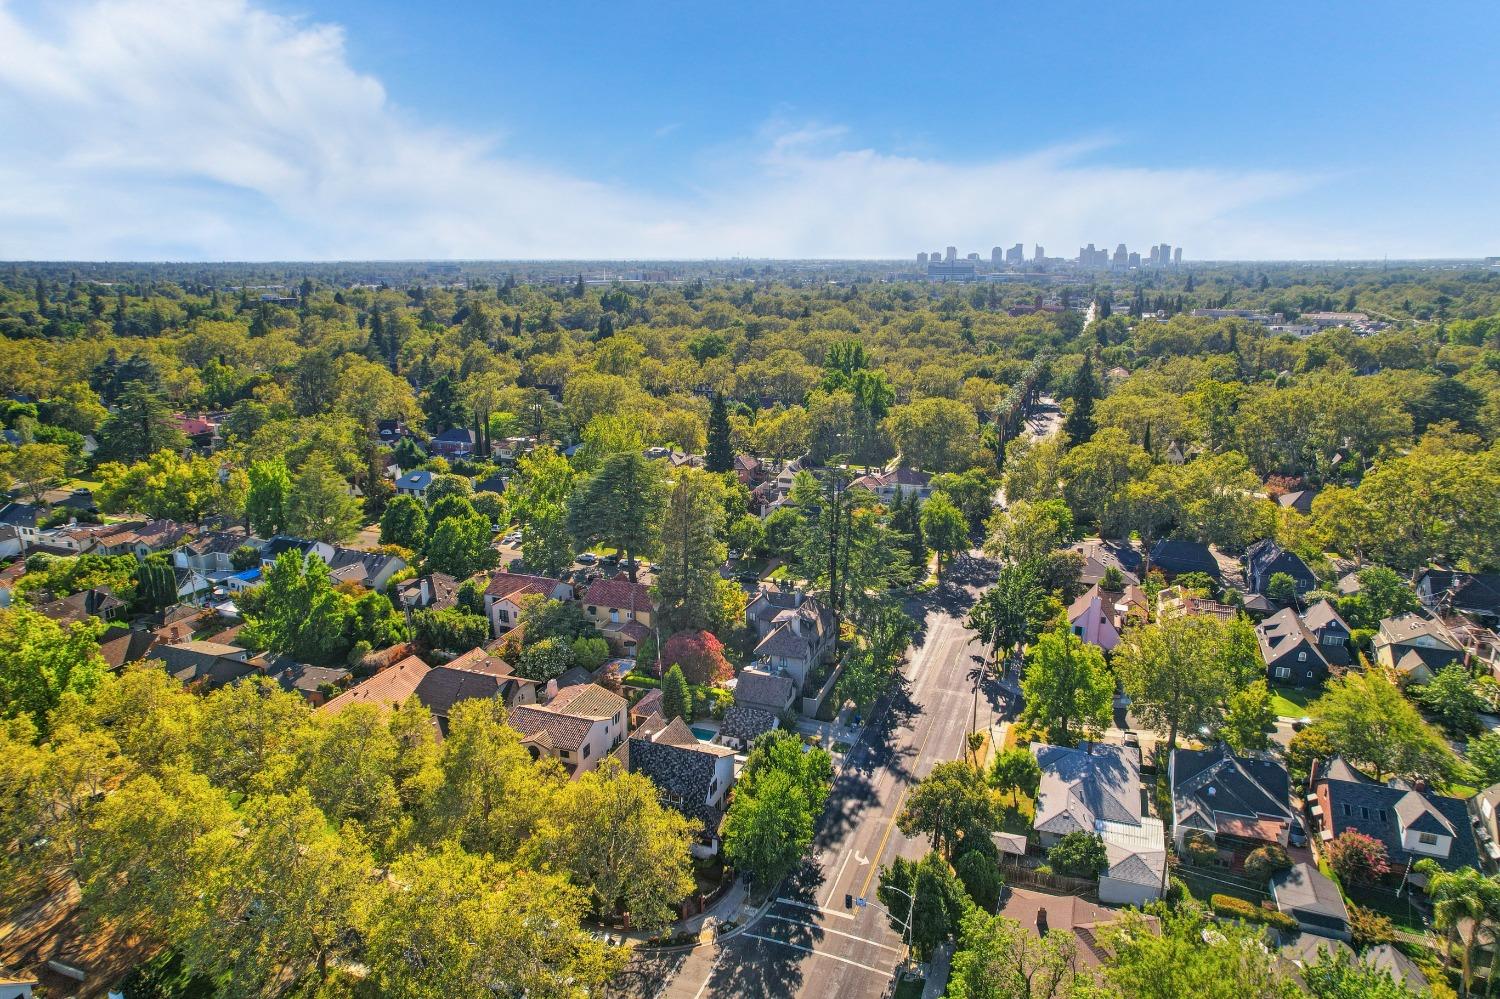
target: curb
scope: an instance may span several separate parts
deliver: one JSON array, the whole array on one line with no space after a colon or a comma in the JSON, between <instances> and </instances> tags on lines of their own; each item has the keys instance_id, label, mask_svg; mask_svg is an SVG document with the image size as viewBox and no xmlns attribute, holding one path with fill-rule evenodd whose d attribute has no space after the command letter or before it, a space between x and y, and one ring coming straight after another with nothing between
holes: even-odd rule
<instances>
[{"instance_id":1,"label":"curb","mask_svg":"<svg viewBox=\"0 0 1500 999\"><path fill-rule=\"evenodd\" d=\"M639 945L633 948L634 952L652 955L665 955L689 953L700 948L713 946L722 941L729 940L747 930L764 916L776 900L774 894L757 909L752 917L728 932L716 936L713 940L706 942L700 940L696 943L656 947L645 945Z\"/></svg>"}]
</instances>

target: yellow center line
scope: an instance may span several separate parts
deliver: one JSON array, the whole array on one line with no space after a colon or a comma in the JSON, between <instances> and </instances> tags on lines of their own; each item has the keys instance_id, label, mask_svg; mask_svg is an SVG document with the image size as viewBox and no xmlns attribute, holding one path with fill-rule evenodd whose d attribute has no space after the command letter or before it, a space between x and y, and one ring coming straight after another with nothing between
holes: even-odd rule
<instances>
[{"instance_id":1,"label":"yellow center line","mask_svg":"<svg viewBox=\"0 0 1500 999\"><path fill-rule=\"evenodd\" d=\"M909 786L903 788L875 853L871 858L869 869L859 892L859 897L868 897L867 892L871 881L879 869L881 858L909 790ZM914 767L919 760L925 747L937 725L935 716L928 715L929 727L916 751L916 756L913 762Z\"/></svg>"}]
</instances>

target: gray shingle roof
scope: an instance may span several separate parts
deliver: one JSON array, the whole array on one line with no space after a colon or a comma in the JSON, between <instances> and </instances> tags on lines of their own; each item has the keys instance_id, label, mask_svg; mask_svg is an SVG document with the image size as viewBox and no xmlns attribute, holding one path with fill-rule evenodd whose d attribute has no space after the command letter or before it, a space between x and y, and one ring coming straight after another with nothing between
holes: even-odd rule
<instances>
[{"instance_id":1,"label":"gray shingle roof","mask_svg":"<svg viewBox=\"0 0 1500 999\"><path fill-rule=\"evenodd\" d=\"M1328 920L1347 922L1349 914L1339 888L1316 868L1307 863L1299 863L1272 879L1272 892L1280 911L1318 916Z\"/></svg>"},{"instance_id":2,"label":"gray shingle roof","mask_svg":"<svg viewBox=\"0 0 1500 999\"><path fill-rule=\"evenodd\" d=\"M1036 803L1034 826L1039 831L1061 835L1080 830L1093 832L1098 820L1140 825L1142 813L1139 752L1130 747L1084 742L1077 749L1032 742L1031 750L1042 772Z\"/></svg>"},{"instance_id":3,"label":"gray shingle roof","mask_svg":"<svg viewBox=\"0 0 1500 999\"><path fill-rule=\"evenodd\" d=\"M735 703L743 706L760 708L777 715L785 709L795 692L795 683L790 677L779 674L770 674L758 670L746 669L740 673L735 692Z\"/></svg>"}]
</instances>

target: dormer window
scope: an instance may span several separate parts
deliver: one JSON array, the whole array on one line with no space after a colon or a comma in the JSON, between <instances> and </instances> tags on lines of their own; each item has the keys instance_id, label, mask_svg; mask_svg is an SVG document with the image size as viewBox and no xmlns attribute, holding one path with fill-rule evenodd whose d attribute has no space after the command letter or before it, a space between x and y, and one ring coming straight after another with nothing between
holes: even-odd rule
<instances>
[{"instance_id":1,"label":"dormer window","mask_svg":"<svg viewBox=\"0 0 1500 999\"><path fill-rule=\"evenodd\" d=\"M1438 843L1438 838L1435 834L1423 832L1418 835L1419 843L1428 846L1434 846Z\"/></svg>"}]
</instances>

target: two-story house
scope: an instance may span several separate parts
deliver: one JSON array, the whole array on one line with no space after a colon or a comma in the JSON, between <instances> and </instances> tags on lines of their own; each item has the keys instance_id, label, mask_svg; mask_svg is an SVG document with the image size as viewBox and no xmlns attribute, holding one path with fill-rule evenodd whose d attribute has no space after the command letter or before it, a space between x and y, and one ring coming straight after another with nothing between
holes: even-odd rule
<instances>
[{"instance_id":1,"label":"two-story house","mask_svg":"<svg viewBox=\"0 0 1500 999\"><path fill-rule=\"evenodd\" d=\"M1377 663L1395 674L1402 684L1421 685L1429 682L1440 668L1462 659L1462 650L1440 623L1414 612L1395 617L1383 619L1376 634L1371 640L1371 649Z\"/></svg>"},{"instance_id":2,"label":"two-story house","mask_svg":"<svg viewBox=\"0 0 1500 999\"><path fill-rule=\"evenodd\" d=\"M265 542L239 530L205 532L185 542L174 551L172 557L173 564L176 568L204 572L228 572L234 569L231 559L234 552L241 547L248 547L259 552Z\"/></svg>"},{"instance_id":3,"label":"two-story house","mask_svg":"<svg viewBox=\"0 0 1500 999\"><path fill-rule=\"evenodd\" d=\"M1395 778L1382 785L1355 769L1339 755L1324 763L1314 764L1310 784L1317 801L1310 811L1320 840L1326 843L1346 831L1355 831L1383 842L1393 871L1403 873L1416 860L1431 858L1448 871L1479 864L1471 818L1465 800L1434 793Z\"/></svg>"},{"instance_id":4,"label":"two-story house","mask_svg":"<svg viewBox=\"0 0 1500 999\"><path fill-rule=\"evenodd\" d=\"M40 509L32 504L11 502L0 507L0 557L6 557L26 551L39 541L41 531L38 528Z\"/></svg>"},{"instance_id":5,"label":"two-story house","mask_svg":"<svg viewBox=\"0 0 1500 999\"><path fill-rule=\"evenodd\" d=\"M931 494L931 474L914 468L894 466L875 473L864 475L852 481L849 486L871 490L883 503L891 503L899 497L903 499L913 496L920 500L926 500Z\"/></svg>"},{"instance_id":6,"label":"two-story house","mask_svg":"<svg viewBox=\"0 0 1500 999\"><path fill-rule=\"evenodd\" d=\"M1290 803L1290 779L1287 769L1278 761L1238 757L1223 743L1205 750L1175 749L1169 760L1169 779L1173 809L1174 840L1180 852L1190 829L1208 833L1222 849L1243 855L1265 844L1287 846L1295 823Z\"/></svg>"},{"instance_id":7,"label":"two-story house","mask_svg":"<svg viewBox=\"0 0 1500 999\"><path fill-rule=\"evenodd\" d=\"M758 638L754 651L755 661L767 672L782 673L792 678L798 692L802 692L809 676L832 653L837 635L833 612L816 599L793 588L762 588L747 605L746 620Z\"/></svg>"},{"instance_id":8,"label":"two-story house","mask_svg":"<svg viewBox=\"0 0 1500 999\"><path fill-rule=\"evenodd\" d=\"M1259 647L1266 667L1267 680L1274 685L1315 686L1322 684L1328 676L1329 664L1323 654L1317 638L1304 623L1295 608L1287 607L1257 625L1255 629Z\"/></svg>"},{"instance_id":9,"label":"two-story house","mask_svg":"<svg viewBox=\"0 0 1500 999\"><path fill-rule=\"evenodd\" d=\"M498 698L511 708L517 705L534 704L541 684L537 681L516 676L510 664L479 647L443 665L431 667L415 687L415 695L431 712L438 723L441 732L446 736L450 713L455 705L469 699Z\"/></svg>"},{"instance_id":10,"label":"two-story house","mask_svg":"<svg viewBox=\"0 0 1500 999\"><path fill-rule=\"evenodd\" d=\"M654 623L655 606L647 586L627 579L622 574L609 579L600 579L589 585L580 599L585 618L600 631L617 654L633 658L640 644L651 634Z\"/></svg>"},{"instance_id":11,"label":"two-story house","mask_svg":"<svg viewBox=\"0 0 1500 999\"><path fill-rule=\"evenodd\" d=\"M1121 591L1108 591L1096 583L1071 604L1066 611L1070 629L1079 638L1108 652L1116 648L1128 623L1132 620L1144 621L1147 615L1147 598L1140 586L1128 585Z\"/></svg>"},{"instance_id":12,"label":"two-story house","mask_svg":"<svg viewBox=\"0 0 1500 999\"><path fill-rule=\"evenodd\" d=\"M491 575L485 591L484 608L491 621L493 635L498 637L517 626L526 604L534 599L572 600L573 588L565 582L544 576L503 572L496 572Z\"/></svg>"},{"instance_id":13,"label":"two-story house","mask_svg":"<svg viewBox=\"0 0 1500 999\"><path fill-rule=\"evenodd\" d=\"M394 486L397 494L412 497L425 503L428 490L432 484L435 474L426 470L418 469L404 474L395 480Z\"/></svg>"},{"instance_id":14,"label":"two-story house","mask_svg":"<svg viewBox=\"0 0 1500 999\"><path fill-rule=\"evenodd\" d=\"M719 829L726 807L726 796L734 781L734 750L728 747L700 742L682 718L667 720L655 713L630 735L625 754L630 772L644 774L656 787L662 801L700 825L693 851L695 856L706 857L717 853L719 846Z\"/></svg>"},{"instance_id":15,"label":"two-story house","mask_svg":"<svg viewBox=\"0 0 1500 999\"><path fill-rule=\"evenodd\" d=\"M1429 568L1418 573L1415 586L1418 598L1423 607L1436 614L1462 614L1486 623L1500 622L1500 573L1475 573Z\"/></svg>"},{"instance_id":16,"label":"two-story house","mask_svg":"<svg viewBox=\"0 0 1500 999\"><path fill-rule=\"evenodd\" d=\"M557 758L572 776L594 769L603 758L615 750L625 738L627 722L627 703L624 698L596 684L589 683L562 688L546 704L518 705L510 713L509 722L524 736L522 741L535 760L545 757Z\"/></svg>"},{"instance_id":17,"label":"two-story house","mask_svg":"<svg viewBox=\"0 0 1500 999\"><path fill-rule=\"evenodd\" d=\"M1293 580L1298 595L1316 588L1316 578L1301 557L1283 548L1272 539L1265 539L1251 545L1246 551L1244 561L1246 580L1251 592L1264 595L1269 587L1272 577L1278 574L1285 574Z\"/></svg>"},{"instance_id":18,"label":"two-story house","mask_svg":"<svg viewBox=\"0 0 1500 999\"><path fill-rule=\"evenodd\" d=\"M1317 641L1320 653L1331 666L1347 666L1353 662L1353 651L1351 647L1352 630L1329 601L1321 600L1306 609L1301 616L1304 625Z\"/></svg>"}]
</instances>

